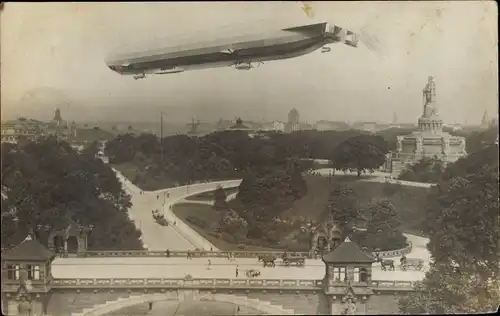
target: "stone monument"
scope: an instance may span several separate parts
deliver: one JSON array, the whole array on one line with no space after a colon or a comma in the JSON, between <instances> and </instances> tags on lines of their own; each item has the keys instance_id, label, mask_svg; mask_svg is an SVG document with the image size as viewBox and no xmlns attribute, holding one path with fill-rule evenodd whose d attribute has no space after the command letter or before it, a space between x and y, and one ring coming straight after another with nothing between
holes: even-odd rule
<instances>
[{"instance_id":1,"label":"stone monument","mask_svg":"<svg viewBox=\"0 0 500 316\"><path fill-rule=\"evenodd\" d=\"M451 135L443 131L443 121L439 115L438 110L436 96L436 85L432 76L429 76L428 82L423 90L423 111L422 115L418 120L418 129L410 134L397 137L397 152L394 158L405 164L415 163L425 157L438 159L445 163L453 162L466 155L465 138Z\"/></svg>"}]
</instances>

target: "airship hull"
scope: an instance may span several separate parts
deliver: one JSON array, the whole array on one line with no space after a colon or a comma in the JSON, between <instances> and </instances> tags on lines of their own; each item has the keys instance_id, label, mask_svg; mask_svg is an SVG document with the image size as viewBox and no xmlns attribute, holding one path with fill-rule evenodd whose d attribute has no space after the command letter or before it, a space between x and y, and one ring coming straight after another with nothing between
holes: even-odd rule
<instances>
[{"instance_id":1,"label":"airship hull","mask_svg":"<svg viewBox=\"0 0 500 316\"><path fill-rule=\"evenodd\" d=\"M226 67L241 63L261 62L293 58L307 54L329 44L341 41L345 41L345 36L340 34L341 28L328 26L328 22L310 25L289 28L274 32L249 36L241 36L218 39L214 41L203 41L190 44L171 47L152 49L137 53L122 53L108 58L106 63L111 70L123 75L152 74L168 74L200 69Z\"/></svg>"}]
</instances>

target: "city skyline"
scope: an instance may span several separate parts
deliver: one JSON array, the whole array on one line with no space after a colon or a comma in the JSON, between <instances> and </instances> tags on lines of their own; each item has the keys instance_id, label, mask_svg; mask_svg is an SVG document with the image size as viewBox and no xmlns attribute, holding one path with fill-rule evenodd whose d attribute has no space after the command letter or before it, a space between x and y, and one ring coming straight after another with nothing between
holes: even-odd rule
<instances>
[{"instance_id":1,"label":"city skyline","mask_svg":"<svg viewBox=\"0 0 500 316\"><path fill-rule=\"evenodd\" d=\"M154 121L159 109L171 109L179 114L178 122L194 116L202 118L206 109L211 116L226 118L241 116L243 120L257 121L264 117L268 120L284 120L289 110L297 107L302 121L313 122L318 120L391 122L395 111L400 122L415 123L422 111L421 92L429 74L436 77L438 107L445 123L480 122L484 112L496 113L498 94L496 43L496 6L484 2L374 3L313 3L315 18L309 20L295 3L263 3L131 4L44 4L36 10L27 9L38 4L9 4L2 15L2 119L24 116L49 119L55 108L60 107L66 120L123 120ZM171 33L163 30L179 29L189 37L204 29L203 36L217 36L217 30L232 28L235 33L251 26L257 30L325 21L356 30L364 29L375 35L380 45L376 53L361 45L356 49L334 44L330 53L324 54L317 52L294 59L268 63L249 72L242 72L231 69L213 69L184 74L153 77L139 82L117 75L105 67L104 58L117 47L144 41L154 41ZM7 33L5 25L19 31ZM374 8L368 15L367 5ZM191 21L204 20L200 24ZM61 14L51 15L55 10Z\"/></svg>"}]
</instances>

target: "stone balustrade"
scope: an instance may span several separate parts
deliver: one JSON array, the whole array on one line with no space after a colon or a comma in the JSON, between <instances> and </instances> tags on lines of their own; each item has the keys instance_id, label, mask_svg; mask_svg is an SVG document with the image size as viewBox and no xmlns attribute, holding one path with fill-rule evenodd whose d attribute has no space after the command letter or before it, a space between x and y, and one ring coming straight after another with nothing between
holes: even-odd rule
<instances>
[{"instance_id":1,"label":"stone balustrade","mask_svg":"<svg viewBox=\"0 0 500 316\"><path fill-rule=\"evenodd\" d=\"M285 251L234 251L230 252L208 251L191 251L192 257L215 258L227 258L229 254L234 255L235 258L256 258L259 256L266 256L273 255L277 257L281 257ZM110 250L109 251L102 250L98 251L87 251L80 256L91 257L167 257L167 251L131 250L122 251ZM170 257L187 257L188 251L169 250ZM298 256L310 257L309 252L298 252Z\"/></svg>"},{"instance_id":2,"label":"stone balustrade","mask_svg":"<svg viewBox=\"0 0 500 316\"><path fill-rule=\"evenodd\" d=\"M103 289L201 289L217 289L228 290L241 289L250 290L254 289L263 290L282 290L305 291L318 291L323 290L323 280L272 279L244 279L216 278L192 279L186 278L182 279L156 278L122 278L118 279L104 278L95 279L85 278L73 278L71 279L54 279L51 284L53 289L75 289L79 290L88 289L96 290ZM416 282L408 281L372 281L372 288L379 291L388 290L396 290L409 291L414 290Z\"/></svg>"},{"instance_id":3,"label":"stone balustrade","mask_svg":"<svg viewBox=\"0 0 500 316\"><path fill-rule=\"evenodd\" d=\"M394 250L387 251L383 251L379 252L380 259L381 258L387 258L396 257L400 257L404 254L408 254L412 251L412 247L413 247L411 242L409 242L409 243L405 248ZM376 252L374 252L373 255L376 256Z\"/></svg>"},{"instance_id":4,"label":"stone balustrade","mask_svg":"<svg viewBox=\"0 0 500 316\"><path fill-rule=\"evenodd\" d=\"M169 257L187 257L188 251L169 250L168 255L166 251L136 250L127 250L123 251L111 250L100 250L98 251L87 251L78 255L78 256L91 257ZM227 258L229 254L234 255L235 258L256 258L259 256L270 256L281 257L284 253L284 251L234 251L230 252L210 251L192 251L191 253L193 257L211 258ZM412 251L412 245L410 241L407 247L400 249L379 252L380 258L399 257ZM311 259L319 259L322 257L306 252L295 252L298 256L302 256ZM372 255L375 256L377 252L373 252Z\"/></svg>"}]
</instances>

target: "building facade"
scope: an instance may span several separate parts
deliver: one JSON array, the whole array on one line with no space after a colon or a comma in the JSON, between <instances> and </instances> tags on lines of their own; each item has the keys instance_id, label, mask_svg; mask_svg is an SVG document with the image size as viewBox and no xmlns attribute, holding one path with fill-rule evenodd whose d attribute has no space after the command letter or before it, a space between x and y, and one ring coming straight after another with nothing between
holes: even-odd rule
<instances>
[{"instance_id":1,"label":"building facade","mask_svg":"<svg viewBox=\"0 0 500 316\"><path fill-rule=\"evenodd\" d=\"M36 138L44 135L44 123L36 120L21 117L15 120L6 121L1 123L1 143L17 143L24 140L35 140Z\"/></svg>"}]
</instances>

